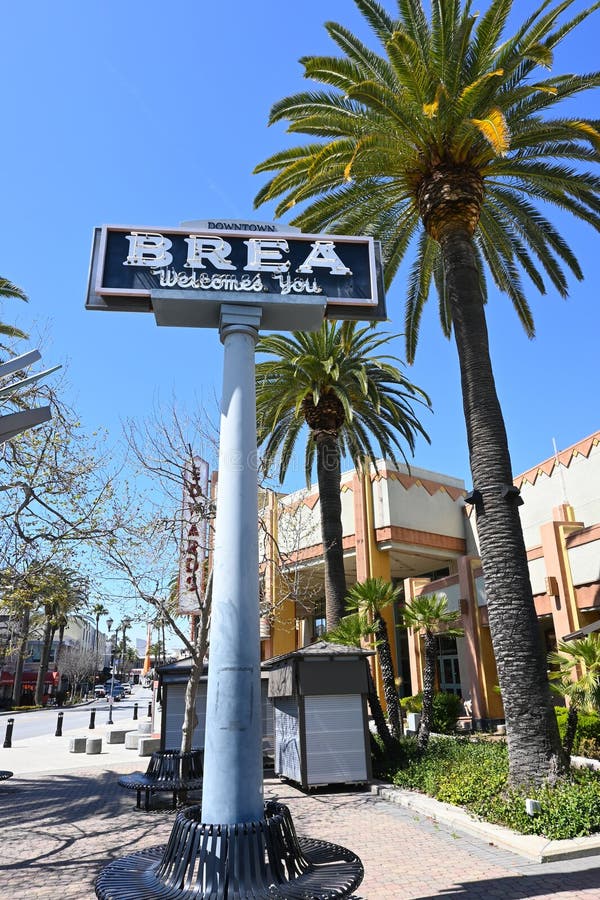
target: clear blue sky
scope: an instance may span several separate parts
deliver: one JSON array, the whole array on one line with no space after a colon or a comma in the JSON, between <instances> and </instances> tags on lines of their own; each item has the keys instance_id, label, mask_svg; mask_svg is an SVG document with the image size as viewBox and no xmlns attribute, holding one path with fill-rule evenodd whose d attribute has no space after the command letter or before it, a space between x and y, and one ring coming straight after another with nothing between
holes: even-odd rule
<instances>
[{"instance_id":1,"label":"clear blue sky","mask_svg":"<svg viewBox=\"0 0 600 900\"><path fill-rule=\"evenodd\" d=\"M3 45L0 57L0 89L3 130L1 156L0 273L23 287L31 297L28 306L3 304L0 317L36 334L41 331L47 335L44 364L67 363L77 406L90 429L102 425L117 438L121 420L146 414L158 397L168 402L173 393L186 405L220 392L221 348L215 331L156 328L152 315L87 313L84 302L93 227L104 223L169 227L193 218L248 217L263 177L250 174L257 162L291 142L282 126L266 127L270 106L284 95L307 88L298 59L305 54L337 52L322 24L330 18L366 36L365 24L351 0L304 0L300 3L237 0L211 4L188 0L143 3L24 0L2 5ZM562 449L598 429L600 311L597 282L600 240L590 229L560 220L587 274L584 283L572 282L570 300L530 293L537 329L536 340L527 340L507 299L492 294L487 310L498 390L506 417L515 475L552 455L552 437ZM431 395L435 414L424 418L433 444L420 442L414 464L470 480L455 347L442 337L433 299L423 321L417 359L408 375ZM600 12L566 41L554 64L557 71L591 71L597 66ZM402 331L403 271L387 295L391 331ZM579 114L598 117L598 91L578 99ZM514 4L519 19L538 5L520 0ZM269 221L273 211L265 205L255 217Z\"/></svg>"}]
</instances>

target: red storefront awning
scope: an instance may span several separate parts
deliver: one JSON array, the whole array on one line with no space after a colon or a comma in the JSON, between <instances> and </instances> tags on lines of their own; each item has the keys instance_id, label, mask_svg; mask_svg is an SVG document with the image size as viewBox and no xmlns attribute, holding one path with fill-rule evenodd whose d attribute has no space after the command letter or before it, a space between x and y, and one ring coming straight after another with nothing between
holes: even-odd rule
<instances>
[{"instance_id":1,"label":"red storefront awning","mask_svg":"<svg viewBox=\"0 0 600 900\"><path fill-rule=\"evenodd\" d=\"M26 671L22 675L22 684L23 686L31 684L35 685L37 678L37 672ZM44 677L44 683L47 684L57 686L60 680L60 676L58 672L47 672ZM0 685L14 685L14 674L4 671L0 673Z\"/></svg>"}]
</instances>

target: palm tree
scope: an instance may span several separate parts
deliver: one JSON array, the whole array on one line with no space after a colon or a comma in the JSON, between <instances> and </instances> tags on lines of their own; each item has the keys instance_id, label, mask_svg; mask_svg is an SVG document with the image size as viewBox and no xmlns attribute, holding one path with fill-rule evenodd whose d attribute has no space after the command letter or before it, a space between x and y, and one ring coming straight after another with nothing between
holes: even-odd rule
<instances>
[{"instance_id":1,"label":"palm tree","mask_svg":"<svg viewBox=\"0 0 600 900\"><path fill-rule=\"evenodd\" d=\"M19 299L27 301L27 297L23 290L5 278L0 277L0 298L6 298ZM29 336L26 333L14 326L8 325L0 322L0 334L13 338L25 338Z\"/></svg>"},{"instance_id":2,"label":"palm tree","mask_svg":"<svg viewBox=\"0 0 600 900\"><path fill-rule=\"evenodd\" d=\"M19 574L8 568L0 570L0 610L16 621L15 636L16 654L12 698L14 705L21 705L24 662L26 658L28 642L30 637L32 613L35 611L36 601L32 587L36 582L39 571L38 563L31 563L24 572Z\"/></svg>"},{"instance_id":3,"label":"palm tree","mask_svg":"<svg viewBox=\"0 0 600 900\"><path fill-rule=\"evenodd\" d=\"M27 599L23 596L18 599L18 607L17 651L14 676L12 698L14 705L20 705L21 701L24 664L27 652L27 647L30 634L31 620L31 614L34 604L32 599ZM12 597L16 600L18 596L17 591Z\"/></svg>"},{"instance_id":4,"label":"palm tree","mask_svg":"<svg viewBox=\"0 0 600 900\"><path fill-rule=\"evenodd\" d=\"M462 630L450 627L460 616L459 611L448 611L446 596L431 594L416 597L401 610L403 624L415 631L422 633L425 652L425 662L423 675L422 710L418 736L418 744L421 750L426 750L433 723L433 703L435 683L435 673L438 654L438 642L437 637L440 632L448 636L462 634Z\"/></svg>"},{"instance_id":5,"label":"palm tree","mask_svg":"<svg viewBox=\"0 0 600 900\"><path fill-rule=\"evenodd\" d=\"M97 674L99 667L99 621L102 616L107 616L109 611L100 601L99 603L94 604L91 611L95 619L95 674Z\"/></svg>"},{"instance_id":6,"label":"palm tree","mask_svg":"<svg viewBox=\"0 0 600 900\"><path fill-rule=\"evenodd\" d=\"M284 480L292 454L305 423L310 428L305 451L305 473L308 487L315 456L318 481L325 574L326 627L333 629L343 614L346 589L343 555L340 486L342 454L349 454L358 471L375 458L372 443L378 444L381 455L394 459L396 450L406 460L402 442L413 452L417 434L427 437L413 410L412 402L429 404L428 396L404 377L395 364L396 357L375 354L390 336L352 322L324 322L319 331L265 336L258 341L257 351L273 358L259 363L256 368L258 445L263 445L264 464L269 470L279 452L279 479Z\"/></svg>"},{"instance_id":7,"label":"palm tree","mask_svg":"<svg viewBox=\"0 0 600 900\"><path fill-rule=\"evenodd\" d=\"M346 607L351 612L360 612L372 622L371 629L376 641L376 647L381 669L383 687L391 733L394 738L400 738L402 731L398 695L386 622L382 615L382 610L396 602L400 591L383 578L377 577L355 584L348 593Z\"/></svg>"},{"instance_id":8,"label":"palm tree","mask_svg":"<svg viewBox=\"0 0 600 900\"><path fill-rule=\"evenodd\" d=\"M596 634L589 634L585 638L567 642L558 641L557 651L549 654L548 659L551 664L559 667L551 676L557 690L570 701L568 710L567 725L563 742L563 749L567 758L570 759L576 733L579 711L589 709L600 710L600 637Z\"/></svg>"},{"instance_id":9,"label":"palm tree","mask_svg":"<svg viewBox=\"0 0 600 900\"><path fill-rule=\"evenodd\" d=\"M335 627L325 633L322 639L328 642L348 646L361 647L363 638L372 634L372 629L366 617L361 613L355 612L341 618ZM394 740L388 729L373 679L370 666L367 662L366 666L367 676L367 697L376 730L384 746L388 752L392 752L394 748Z\"/></svg>"},{"instance_id":10,"label":"palm tree","mask_svg":"<svg viewBox=\"0 0 600 900\"><path fill-rule=\"evenodd\" d=\"M79 608L82 602L81 595L76 587L77 577L75 572L55 566L47 566L40 571L35 583L31 585L34 598L42 606L43 634L41 651L35 690L35 704L43 705L45 676L48 669L53 640L57 629L61 626L61 622L67 623L69 614Z\"/></svg>"},{"instance_id":11,"label":"palm tree","mask_svg":"<svg viewBox=\"0 0 600 900\"><path fill-rule=\"evenodd\" d=\"M554 48L597 7L597 3L564 22L558 21L574 2L545 0L510 37L503 35L513 0L492 0L483 15L471 11L471 0L433 1L429 18L420 0L399 0L397 21L374 0L355 0L384 52L375 52L340 24L328 23L326 28L343 55L302 59L306 74L326 88L285 98L272 107L270 122L289 120L289 130L310 135L312 142L277 153L259 165L255 171L276 173L256 197L257 204L281 197L276 216L300 204L294 224L310 232L367 233L383 241L386 283L391 284L401 262L412 254L405 310L407 360L413 361L424 303L435 285L443 332L456 338L478 527L492 638L509 735L511 783L524 784L549 779L564 763L548 684L545 655L538 631L504 421L494 382L485 316L486 274L510 298L529 337L535 333L521 273L543 294L547 281L560 296L567 296L566 269L579 279L583 277L574 252L545 214L553 205L600 230L599 179L584 167L600 162L598 122L580 117L549 118L556 104L600 84L600 73L550 75Z\"/></svg>"}]
</instances>

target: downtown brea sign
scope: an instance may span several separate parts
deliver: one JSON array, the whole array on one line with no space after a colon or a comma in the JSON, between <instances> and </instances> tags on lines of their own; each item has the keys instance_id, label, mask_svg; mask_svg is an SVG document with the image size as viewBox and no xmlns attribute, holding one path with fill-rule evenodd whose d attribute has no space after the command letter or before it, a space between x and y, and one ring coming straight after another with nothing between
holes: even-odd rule
<instances>
[{"instance_id":1,"label":"downtown brea sign","mask_svg":"<svg viewBox=\"0 0 600 900\"><path fill-rule=\"evenodd\" d=\"M265 327L279 328L282 315L287 329L293 327L294 309L302 317L308 307L314 308L316 317L375 320L386 319L380 247L371 237L328 235L308 235L270 223L207 220L169 229L125 226L104 226L95 230L90 275L86 305L88 309L154 312L158 324L213 327L218 319L218 308L221 303L247 304L261 307L266 315Z\"/></svg>"}]
</instances>

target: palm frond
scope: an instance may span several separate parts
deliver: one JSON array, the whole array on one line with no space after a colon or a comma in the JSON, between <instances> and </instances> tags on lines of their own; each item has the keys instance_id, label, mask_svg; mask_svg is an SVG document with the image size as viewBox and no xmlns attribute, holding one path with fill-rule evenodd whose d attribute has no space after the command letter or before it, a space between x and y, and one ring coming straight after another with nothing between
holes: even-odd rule
<instances>
[{"instance_id":1,"label":"palm frond","mask_svg":"<svg viewBox=\"0 0 600 900\"><path fill-rule=\"evenodd\" d=\"M381 5L374 0L354 0L357 6L383 44L391 37L394 29L394 22Z\"/></svg>"},{"instance_id":2,"label":"palm frond","mask_svg":"<svg viewBox=\"0 0 600 900\"><path fill-rule=\"evenodd\" d=\"M487 299L486 277L510 298L529 335L533 333L533 316L523 288L523 277L542 294L550 283L562 297L568 294L568 277L583 277L573 246L550 220L550 211L558 209L600 230L600 122L588 115L554 117L559 104L600 86L600 72L576 74L547 71L562 41L600 7L600 1L573 13L574 0L543 0L509 33L511 0L490 0L482 16L472 12L472 0L432 0L427 6L420 0L397 0L397 20L384 9L381 0L355 0L377 42L374 50L339 23L326 26L341 56L314 56L303 59L307 75L328 89L302 93L283 100L272 109L271 121L286 121L289 130L314 136L305 146L268 159L256 170L275 173L259 194L256 204L277 198L276 216L297 207L292 223L314 232L365 233L381 241L388 287L414 246L420 231L441 235L421 201L438 180L465 174L465 183L481 184L479 223L471 211L468 227L477 264L483 304ZM443 332L449 336L453 326L441 263L423 238L417 251L424 270L411 269L407 281L405 324L409 360L414 358L423 305L434 280Z\"/></svg>"}]
</instances>

